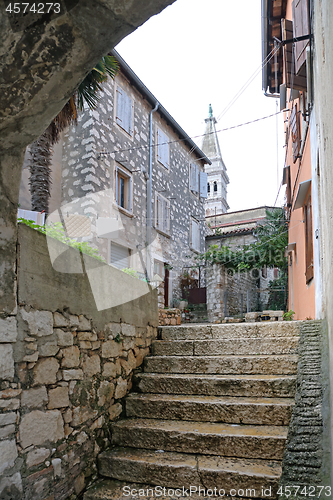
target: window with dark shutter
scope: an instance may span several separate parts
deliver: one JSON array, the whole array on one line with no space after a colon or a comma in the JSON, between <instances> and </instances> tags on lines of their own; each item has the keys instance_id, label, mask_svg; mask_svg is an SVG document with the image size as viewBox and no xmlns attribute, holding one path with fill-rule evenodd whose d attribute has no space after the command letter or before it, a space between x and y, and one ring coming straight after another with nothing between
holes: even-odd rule
<instances>
[{"instance_id":1,"label":"window with dark shutter","mask_svg":"<svg viewBox=\"0 0 333 500\"><path fill-rule=\"evenodd\" d=\"M294 0L292 4L293 18L293 34L294 38L310 34L309 33L309 19L308 4L308 0ZM309 43L307 39L294 44L295 58L295 66L296 74L299 74L302 68L306 61L306 48Z\"/></svg>"},{"instance_id":2,"label":"window with dark shutter","mask_svg":"<svg viewBox=\"0 0 333 500\"><path fill-rule=\"evenodd\" d=\"M295 163L297 159L299 156L301 144L300 123L300 119L298 110L297 106L297 102L293 108L290 115L290 129L293 147L293 162Z\"/></svg>"},{"instance_id":3,"label":"window with dark shutter","mask_svg":"<svg viewBox=\"0 0 333 500\"><path fill-rule=\"evenodd\" d=\"M305 230L305 241L306 249L305 247L306 261L306 273L305 271L306 279L306 284L314 277L313 262L313 243L312 220L312 211L311 196L311 192L306 203L304 206Z\"/></svg>"},{"instance_id":4,"label":"window with dark shutter","mask_svg":"<svg viewBox=\"0 0 333 500\"><path fill-rule=\"evenodd\" d=\"M283 47L283 59L285 79L285 83L287 88L291 88L303 91L307 90L306 76L305 72L301 74L297 75L296 73L295 58L295 53L293 49L293 44L289 43ZM282 27L282 40L289 40L293 38L293 21L285 19L281 19ZM302 42L297 42L296 45Z\"/></svg>"},{"instance_id":5,"label":"window with dark shutter","mask_svg":"<svg viewBox=\"0 0 333 500\"><path fill-rule=\"evenodd\" d=\"M129 212L132 212L132 179L131 174L124 169L117 166L115 172L115 197L117 205L122 208Z\"/></svg>"}]
</instances>

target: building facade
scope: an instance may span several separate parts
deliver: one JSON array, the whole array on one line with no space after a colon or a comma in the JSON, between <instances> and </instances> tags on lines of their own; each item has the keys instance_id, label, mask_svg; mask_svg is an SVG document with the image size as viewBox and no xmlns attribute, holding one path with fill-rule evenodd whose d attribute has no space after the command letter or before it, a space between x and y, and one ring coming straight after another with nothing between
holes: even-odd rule
<instances>
[{"instance_id":1,"label":"building facade","mask_svg":"<svg viewBox=\"0 0 333 500\"><path fill-rule=\"evenodd\" d=\"M62 143L58 147L58 157L61 149L61 207L50 214L48 221L63 222L67 235L87 242L97 249L106 262L159 287L159 301L161 307L176 305L181 298L181 279L185 269L195 265L195 256L204 250L204 201L207 196L207 176L204 171L204 166L209 160L150 92L121 57L113 52L119 63L119 71L114 80L109 79L104 85L97 108L93 111L88 109L79 115L77 125L73 125L64 133Z\"/></svg>"},{"instance_id":2,"label":"building facade","mask_svg":"<svg viewBox=\"0 0 333 500\"><path fill-rule=\"evenodd\" d=\"M225 317L234 316L238 317L242 316L247 312L263 311L267 308L269 297L268 284L279 277L279 269L273 268L253 269L249 271L235 272L226 269L220 264L209 265L206 271L207 279L207 310L209 322L218 322ZM206 237L206 251L213 245L220 247L227 247L233 251L241 250L244 245L248 245L257 241L254 233L257 226L265 223L267 210L274 211L275 207L260 207L256 208L205 217L210 230Z\"/></svg>"},{"instance_id":3,"label":"building facade","mask_svg":"<svg viewBox=\"0 0 333 500\"><path fill-rule=\"evenodd\" d=\"M230 183L225 164L222 158L219 142L216 130L216 120L213 115L212 107L210 104L209 109L209 117L205 121L206 124L205 133L202 145L202 150L211 161L211 165L205 165L205 171L208 177L207 194L208 194L205 205L206 216L224 214L229 208L227 201L227 185Z\"/></svg>"},{"instance_id":4,"label":"building facade","mask_svg":"<svg viewBox=\"0 0 333 500\"><path fill-rule=\"evenodd\" d=\"M263 57L264 61L263 80L263 88L266 95L280 99L281 107L284 111L285 133L285 163L282 183L286 185L287 212L289 223L289 241L286 251L289 261L289 309L295 310L295 319L318 318L321 314L322 295L319 232L320 219L318 181L319 171L316 131L313 109L313 82L312 71L313 47L310 43L311 31L311 3L307 0L285 1L265 0L263 4ZM298 42L296 37L306 37ZM283 43L278 45L277 39Z\"/></svg>"}]
</instances>

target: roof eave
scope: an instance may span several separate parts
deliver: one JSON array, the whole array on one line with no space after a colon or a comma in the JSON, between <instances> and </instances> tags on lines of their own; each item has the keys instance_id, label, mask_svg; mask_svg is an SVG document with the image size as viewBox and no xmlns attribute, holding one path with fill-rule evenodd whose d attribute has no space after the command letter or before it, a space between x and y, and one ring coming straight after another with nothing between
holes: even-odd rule
<instances>
[{"instance_id":1,"label":"roof eave","mask_svg":"<svg viewBox=\"0 0 333 500\"><path fill-rule=\"evenodd\" d=\"M135 85L142 93L150 104L154 107L158 102L159 104L158 111L163 118L175 129L178 134L184 141L193 151L202 162L207 164L211 164L211 162L201 150L194 142L185 132L164 107L160 104L158 100L149 90L120 55L114 48L110 53L116 58L121 68L124 73Z\"/></svg>"}]
</instances>

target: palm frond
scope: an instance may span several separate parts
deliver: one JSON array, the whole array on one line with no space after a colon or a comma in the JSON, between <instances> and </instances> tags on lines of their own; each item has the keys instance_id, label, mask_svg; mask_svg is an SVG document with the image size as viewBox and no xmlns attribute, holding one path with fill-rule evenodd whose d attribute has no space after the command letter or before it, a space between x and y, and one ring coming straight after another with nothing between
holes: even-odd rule
<instances>
[{"instance_id":1,"label":"palm frond","mask_svg":"<svg viewBox=\"0 0 333 500\"><path fill-rule=\"evenodd\" d=\"M114 57L108 55L103 57L87 75L79 86L77 92L77 104L79 109L82 111L86 102L90 109L95 109L99 100L98 94L103 90L100 84L106 81L108 77L114 78L119 68L118 63Z\"/></svg>"}]
</instances>

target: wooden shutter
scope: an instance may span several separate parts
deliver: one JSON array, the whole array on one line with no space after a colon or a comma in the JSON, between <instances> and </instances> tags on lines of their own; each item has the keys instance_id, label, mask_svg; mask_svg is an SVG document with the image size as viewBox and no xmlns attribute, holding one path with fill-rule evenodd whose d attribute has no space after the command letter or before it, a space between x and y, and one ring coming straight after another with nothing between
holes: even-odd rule
<instances>
[{"instance_id":1,"label":"wooden shutter","mask_svg":"<svg viewBox=\"0 0 333 500\"><path fill-rule=\"evenodd\" d=\"M192 192L197 193L199 192L199 186L198 171L198 167L196 164L192 163L191 162L190 169L190 188Z\"/></svg>"},{"instance_id":2,"label":"wooden shutter","mask_svg":"<svg viewBox=\"0 0 333 500\"><path fill-rule=\"evenodd\" d=\"M116 117L116 121L118 125L122 126L123 124L123 117L122 119L124 112L124 98L122 89L119 86L117 89L117 102Z\"/></svg>"},{"instance_id":3,"label":"wooden shutter","mask_svg":"<svg viewBox=\"0 0 333 500\"><path fill-rule=\"evenodd\" d=\"M158 193L156 196L156 215L155 213L156 221L156 228L162 230L162 219L163 209L161 197Z\"/></svg>"},{"instance_id":4,"label":"wooden shutter","mask_svg":"<svg viewBox=\"0 0 333 500\"><path fill-rule=\"evenodd\" d=\"M200 172L199 177L200 175L200 197L203 198L207 198L208 194L207 186L208 184L208 177L207 173L203 172Z\"/></svg>"},{"instance_id":5,"label":"wooden shutter","mask_svg":"<svg viewBox=\"0 0 333 500\"><path fill-rule=\"evenodd\" d=\"M304 36L309 34L309 19L308 4L308 0L294 0L292 4L293 18L293 36L296 37ZM309 43L307 39L294 44L295 60L295 67L296 73L298 75L306 61L306 48Z\"/></svg>"},{"instance_id":6,"label":"wooden shutter","mask_svg":"<svg viewBox=\"0 0 333 500\"><path fill-rule=\"evenodd\" d=\"M156 228L166 233L170 233L170 201L165 198L158 193L156 196Z\"/></svg>"},{"instance_id":7,"label":"wooden shutter","mask_svg":"<svg viewBox=\"0 0 333 500\"><path fill-rule=\"evenodd\" d=\"M299 113L297 107L297 103L296 103L293 108L290 117L290 130L292 139L293 147L293 162L295 163L299 155L301 145L300 128L300 120Z\"/></svg>"},{"instance_id":8,"label":"wooden shutter","mask_svg":"<svg viewBox=\"0 0 333 500\"><path fill-rule=\"evenodd\" d=\"M306 270L305 274L307 283L314 277L313 262L313 243L312 220L312 214L311 193L306 204L304 207L305 225L305 242L306 248L305 247L306 260Z\"/></svg>"},{"instance_id":9,"label":"wooden shutter","mask_svg":"<svg viewBox=\"0 0 333 500\"><path fill-rule=\"evenodd\" d=\"M132 100L125 92L124 94L124 98L123 117L123 127L126 132L131 135L132 133L132 106L133 108Z\"/></svg>"},{"instance_id":10,"label":"wooden shutter","mask_svg":"<svg viewBox=\"0 0 333 500\"><path fill-rule=\"evenodd\" d=\"M195 250L199 252L200 250L200 226L198 222L194 220L192 220L191 223L191 247Z\"/></svg>"},{"instance_id":11,"label":"wooden shutter","mask_svg":"<svg viewBox=\"0 0 333 500\"><path fill-rule=\"evenodd\" d=\"M159 129L157 129L157 158L159 162L167 168L169 168L169 143L168 145L169 140L167 136Z\"/></svg>"},{"instance_id":12,"label":"wooden shutter","mask_svg":"<svg viewBox=\"0 0 333 500\"><path fill-rule=\"evenodd\" d=\"M132 135L132 118L133 102L132 100L121 87L117 87L117 113L116 120L117 124L121 126L123 130L125 130L128 134Z\"/></svg>"},{"instance_id":13,"label":"wooden shutter","mask_svg":"<svg viewBox=\"0 0 333 500\"><path fill-rule=\"evenodd\" d=\"M295 54L293 48L293 44L289 43L283 47L283 59L285 78L285 83L287 88L292 88L297 90L306 91L307 89L306 76L305 72L304 74L296 75L295 62ZM293 22L286 19L281 19L282 27L282 40L289 40L293 38Z\"/></svg>"},{"instance_id":14,"label":"wooden shutter","mask_svg":"<svg viewBox=\"0 0 333 500\"><path fill-rule=\"evenodd\" d=\"M170 201L168 200L164 200L164 232L169 233L170 231Z\"/></svg>"},{"instance_id":15,"label":"wooden shutter","mask_svg":"<svg viewBox=\"0 0 333 500\"><path fill-rule=\"evenodd\" d=\"M128 211L132 211L132 180L129 176L126 181L126 189L125 191L127 199L127 204L126 208Z\"/></svg>"}]
</instances>

